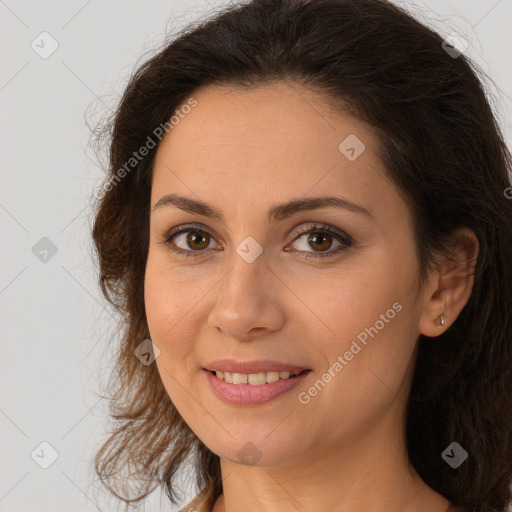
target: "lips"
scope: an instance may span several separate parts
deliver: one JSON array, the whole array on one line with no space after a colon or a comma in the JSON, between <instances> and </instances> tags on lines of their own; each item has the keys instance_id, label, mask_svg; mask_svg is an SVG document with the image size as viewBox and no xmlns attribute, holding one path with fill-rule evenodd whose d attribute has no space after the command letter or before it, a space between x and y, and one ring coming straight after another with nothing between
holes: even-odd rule
<instances>
[{"instance_id":1,"label":"lips","mask_svg":"<svg viewBox=\"0 0 512 512\"><path fill-rule=\"evenodd\" d=\"M262 384L238 383L230 383L217 377L214 372L203 369L203 373L205 376L209 385L215 396L224 402L232 406L250 406L261 405L275 400L279 397L284 397L303 383L308 377L312 370L303 370L299 376L285 378ZM229 372L225 372L223 376L228 375ZM233 376L237 375L236 371Z\"/></svg>"},{"instance_id":2,"label":"lips","mask_svg":"<svg viewBox=\"0 0 512 512\"><path fill-rule=\"evenodd\" d=\"M268 360L258 360L242 362L228 359L212 361L203 368L212 372L218 371L234 373L250 374L264 372L287 372L299 374L308 369L307 368L291 364Z\"/></svg>"}]
</instances>

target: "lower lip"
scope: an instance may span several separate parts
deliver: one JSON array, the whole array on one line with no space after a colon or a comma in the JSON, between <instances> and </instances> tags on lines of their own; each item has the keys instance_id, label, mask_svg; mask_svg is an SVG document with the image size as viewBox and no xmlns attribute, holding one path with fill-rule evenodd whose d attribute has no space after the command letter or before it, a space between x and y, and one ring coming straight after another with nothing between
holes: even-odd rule
<instances>
[{"instance_id":1,"label":"lower lip","mask_svg":"<svg viewBox=\"0 0 512 512\"><path fill-rule=\"evenodd\" d=\"M281 379L275 382L260 385L240 384L230 384L218 378L208 370L204 370L209 382L215 394L223 401L233 405L258 405L268 402L298 386L312 371L309 370L296 377L285 379Z\"/></svg>"}]
</instances>

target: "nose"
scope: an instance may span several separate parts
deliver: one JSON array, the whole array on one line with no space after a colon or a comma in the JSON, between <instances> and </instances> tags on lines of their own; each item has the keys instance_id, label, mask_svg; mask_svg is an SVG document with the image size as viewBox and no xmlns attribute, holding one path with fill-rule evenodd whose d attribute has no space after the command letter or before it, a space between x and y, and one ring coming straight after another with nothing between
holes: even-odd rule
<instances>
[{"instance_id":1,"label":"nose","mask_svg":"<svg viewBox=\"0 0 512 512\"><path fill-rule=\"evenodd\" d=\"M269 266L264 252L254 261L249 263L234 251L232 261L227 272L215 288L217 294L217 298L208 318L208 326L229 337L241 341L250 341L256 338L265 336L281 329L284 322L284 312L282 304L282 299L285 288L274 272Z\"/></svg>"}]
</instances>

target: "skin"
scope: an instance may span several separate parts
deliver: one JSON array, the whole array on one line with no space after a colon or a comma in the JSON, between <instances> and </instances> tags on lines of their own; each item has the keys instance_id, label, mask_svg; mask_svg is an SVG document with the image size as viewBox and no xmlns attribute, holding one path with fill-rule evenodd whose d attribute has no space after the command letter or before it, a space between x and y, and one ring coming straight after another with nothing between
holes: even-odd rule
<instances>
[{"instance_id":1,"label":"skin","mask_svg":"<svg viewBox=\"0 0 512 512\"><path fill-rule=\"evenodd\" d=\"M293 83L277 82L242 91L216 85L195 92L197 104L162 140L156 156L151 195L150 242L145 279L145 304L151 339L161 351L156 363L166 390L185 421L209 449L220 456L224 491L213 507L215 512L361 511L445 512L450 502L425 484L407 460L404 409L411 385L419 333L434 337L449 328L467 302L474 282L467 275L476 259L479 244L471 230L461 230L457 235L456 264L442 261L423 289L418 289L418 266L409 208L386 177L378 155L378 141L370 126L345 114L332 112L328 99ZM224 403L213 394L202 368L218 357L239 360L272 359L313 369L301 387L260 406L236 406ZM298 402L298 393L308 390L366 328L372 326L397 302L403 307L307 405ZM268 222L267 209L288 200L325 195L340 196L369 210L372 216L332 207L302 212L278 222ZM205 202L223 212L223 222L168 205L152 210L159 199L170 192ZM353 245L334 255L340 244L330 233L308 243L308 233L297 236L296 227L313 228L313 224L326 224L351 236ZM356 134L366 149L352 162L337 149L349 134ZM188 224L205 231L194 245L181 232L167 245L163 243L172 227ZM235 249L250 235L264 251L250 264ZM250 442L258 448L254 465L244 465L237 454ZM171 251L172 247L191 252L203 251L204 256L186 258ZM330 253L331 257L305 259L304 254ZM436 325L444 312L446 326Z\"/></svg>"}]
</instances>

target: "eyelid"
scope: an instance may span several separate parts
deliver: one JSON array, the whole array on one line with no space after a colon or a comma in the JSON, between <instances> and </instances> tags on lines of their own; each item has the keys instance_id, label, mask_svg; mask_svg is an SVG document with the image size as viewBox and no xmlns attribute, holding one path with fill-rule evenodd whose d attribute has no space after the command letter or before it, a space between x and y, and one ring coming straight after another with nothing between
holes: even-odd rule
<instances>
[{"instance_id":1,"label":"eyelid","mask_svg":"<svg viewBox=\"0 0 512 512\"><path fill-rule=\"evenodd\" d=\"M294 232L297 237L314 230L324 231L342 238L348 243L353 243L354 241L352 237L345 232L325 223L320 223L312 222L313 225L309 225L297 228L294 228ZM215 237L206 226L199 223L193 223L189 224L186 224L173 227L165 234L165 241L167 241L175 234L189 230L197 229L205 232L214 238ZM223 242L224 240L220 237Z\"/></svg>"},{"instance_id":2,"label":"eyelid","mask_svg":"<svg viewBox=\"0 0 512 512\"><path fill-rule=\"evenodd\" d=\"M180 233L196 230L199 231L203 231L208 234L215 239L217 238L210 231L210 230L201 224L197 223L193 223L191 224L187 224L176 226L170 229L164 236L164 241L161 243L168 243L173 236Z\"/></svg>"},{"instance_id":3,"label":"eyelid","mask_svg":"<svg viewBox=\"0 0 512 512\"><path fill-rule=\"evenodd\" d=\"M309 225L304 227L294 229L297 236L293 241L304 234L311 232L316 232L316 231L333 235L342 239L345 243L350 244L354 243L354 239L349 235L343 231L336 228L328 224L318 223L313 223L313 226Z\"/></svg>"},{"instance_id":4,"label":"eyelid","mask_svg":"<svg viewBox=\"0 0 512 512\"><path fill-rule=\"evenodd\" d=\"M187 224L176 226L172 228L164 235L164 239L160 242L156 242L167 246L173 253L180 254L184 254L187 256L191 255L194 256L199 256L205 253L205 250L199 251L195 251L178 248L171 248L171 239L178 235L192 231L198 231L207 233L213 240L217 241L215 236L211 233L209 229L204 226L200 224L193 223L191 224Z\"/></svg>"},{"instance_id":5,"label":"eyelid","mask_svg":"<svg viewBox=\"0 0 512 512\"><path fill-rule=\"evenodd\" d=\"M321 233L326 233L337 239L341 245L337 249L328 251L295 251L302 254L306 258L316 258L333 256L351 247L355 240L345 232L328 224L312 222L314 223L298 228L294 228L296 237L289 243L292 243L305 234L318 232ZM170 246L172 238L178 234L195 230L205 232L216 241L216 236L213 235L207 227L199 223L192 223L172 227L166 234L163 241L158 243ZM169 249L174 253L189 256L201 257L208 251L204 250L195 251L178 248ZM286 247L285 251L290 251Z\"/></svg>"}]
</instances>

